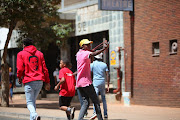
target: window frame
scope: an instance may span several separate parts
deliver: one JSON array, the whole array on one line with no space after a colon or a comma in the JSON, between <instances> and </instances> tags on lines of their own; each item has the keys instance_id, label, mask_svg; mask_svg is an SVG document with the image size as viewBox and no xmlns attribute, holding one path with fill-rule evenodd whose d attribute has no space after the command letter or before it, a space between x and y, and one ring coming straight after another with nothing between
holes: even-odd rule
<instances>
[{"instance_id":1,"label":"window frame","mask_svg":"<svg viewBox=\"0 0 180 120\"><path fill-rule=\"evenodd\" d=\"M178 51L178 43L177 39L172 39L174 40L169 40L169 55L176 55ZM172 50L172 45L175 41L177 44L177 49L174 53Z\"/></svg>"},{"instance_id":2,"label":"window frame","mask_svg":"<svg viewBox=\"0 0 180 120\"><path fill-rule=\"evenodd\" d=\"M160 55L160 43L158 42L153 42L152 45L152 57L159 57ZM156 49L157 50L159 50L158 54L157 52Z\"/></svg>"}]
</instances>

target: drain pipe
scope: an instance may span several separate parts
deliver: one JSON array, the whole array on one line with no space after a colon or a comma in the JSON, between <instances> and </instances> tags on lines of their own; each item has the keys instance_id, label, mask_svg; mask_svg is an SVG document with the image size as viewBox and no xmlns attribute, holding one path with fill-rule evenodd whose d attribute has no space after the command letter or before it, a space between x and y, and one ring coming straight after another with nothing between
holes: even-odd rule
<instances>
[{"instance_id":1,"label":"drain pipe","mask_svg":"<svg viewBox=\"0 0 180 120\"><path fill-rule=\"evenodd\" d=\"M121 65L121 50L125 50L123 48L119 47L117 47L117 51L119 55L119 65L120 66L116 67L113 68L117 70L117 89L113 90L113 93L120 94L121 94L121 88L122 78Z\"/></svg>"}]
</instances>

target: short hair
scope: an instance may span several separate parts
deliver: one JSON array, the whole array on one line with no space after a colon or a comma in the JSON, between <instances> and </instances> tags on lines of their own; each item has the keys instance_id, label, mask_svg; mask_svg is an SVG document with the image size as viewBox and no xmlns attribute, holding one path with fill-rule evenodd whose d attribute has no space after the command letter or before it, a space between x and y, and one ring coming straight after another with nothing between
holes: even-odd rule
<instances>
[{"instance_id":1,"label":"short hair","mask_svg":"<svg viewBox=\"0 0 180 120\"><path fill-rule=\"evenodd\" d=\"M71 63L69 60L70 59L64 58L62 60L64 64L66 64L67 67L70 68L72 64Z\"/></svg>"},{"instance_id":2,"label":"short hair","mask_svg":"<svg viewBox=\"0 0 180 120\"><path fill-rule=\"evenodd\" d=\"M33 39L31 38L26 38L23 40L23 44L26 46L33 45Z\"/></svg>"}]
</instances>

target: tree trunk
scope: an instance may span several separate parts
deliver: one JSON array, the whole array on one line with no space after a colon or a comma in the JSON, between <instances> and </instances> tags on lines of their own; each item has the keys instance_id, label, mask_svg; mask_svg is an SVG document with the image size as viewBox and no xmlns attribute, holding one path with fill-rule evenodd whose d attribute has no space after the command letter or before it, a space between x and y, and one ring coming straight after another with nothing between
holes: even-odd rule
<instances>
[{"instance_id":1,"label":"tree trunk","mask_svg":"<svg viewBox=\"0 0 180 120\"><path fill-rule=\"evenodd\" d=\"M1 67L2 71L2 75L1 78L2 82L0 83L2 83L1 87L2 85L2 91L1 89L2 94L1 101L1 106L4 107L9 107L9 70L8 69L9 67L7 63L4 63Z\"/></svg>"},{"instance_id":2,"label":"tree trunk","mask_svg":"<svg viewBox=\"0 0 180 120\"><path fill-rule=\"evenodd\" d=\"M67 40L63 40L63 43L60 48L61 56L60 60L61 59L66 58L68 59L72 59L70 57L70 48L68 44L67 45ZM70 61L71 63L71 60Z\"/></svg>"},{"instance_id":3,"label":"tree trunk","mask_svg":"<svg viewBox=\"0 0 180 120\"><path fill-rule=\"evenodd\" d=\"M15 21L11 21L10 25L9 30L6 41L4 48L2 59L1 63L2 75L1 82L2 80L2 88L1 92L2 92L1 102L1 106L4 107L9 107L9 67L6 59L7 57L7 50L8 46L12 33L12 32L16 25L16 22Z\"/></svg>"}]
</instances>

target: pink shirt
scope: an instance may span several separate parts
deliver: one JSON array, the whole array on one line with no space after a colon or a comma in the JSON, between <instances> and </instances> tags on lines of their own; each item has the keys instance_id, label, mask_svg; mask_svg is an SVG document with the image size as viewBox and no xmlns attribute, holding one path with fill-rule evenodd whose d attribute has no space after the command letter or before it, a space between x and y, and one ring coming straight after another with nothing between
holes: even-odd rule
<instances>
[{"instance_id":1,"label":"pink shirt","mask_svg":"<svg viewBox=\"0 0 180 120\"><path fill-rule=\"evenodd\" d=\"M77 70L78 74L77 75L76 86L79 87L84 87L88 86L92 84L91 76L90 65L91 62L90 61L89 55L91 52L87 50L83 50L81 49L77 52L76 56L77 64Z\"/></svg>"}]
</instances>

